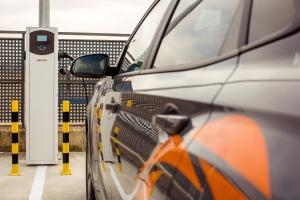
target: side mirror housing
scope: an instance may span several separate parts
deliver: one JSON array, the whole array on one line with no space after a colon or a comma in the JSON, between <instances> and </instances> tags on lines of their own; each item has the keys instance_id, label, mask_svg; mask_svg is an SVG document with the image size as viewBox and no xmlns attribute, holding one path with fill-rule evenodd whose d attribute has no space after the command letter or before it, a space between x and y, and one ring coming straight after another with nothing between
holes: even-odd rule
<instances>
[{"instance_id":1,"label":"side mirror housing","mask_svg":"<svg viewBox=\"0 0 300 200\"><path fill-rule=\"evenodd\" d=\"M105 72L109 65L109 56L105 54L89 54L91 55L87 55L79 57L72 62L70 69L71 74L72 74L77 77L88 78L100 78L105 75Z\"/></svg>"}]
</instances>

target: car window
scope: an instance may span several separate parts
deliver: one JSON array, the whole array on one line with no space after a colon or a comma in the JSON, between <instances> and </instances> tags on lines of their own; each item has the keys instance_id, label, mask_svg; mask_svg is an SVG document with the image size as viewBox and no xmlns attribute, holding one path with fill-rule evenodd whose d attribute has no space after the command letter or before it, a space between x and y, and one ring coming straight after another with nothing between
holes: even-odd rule
<instances>
[{"instance_id":1,"label":"car window","mask_svg":"<svg viewBox=\"0 0 300 200\"><path fill-rule=\"evenodd\" d=\"M292 23L295 15L295 11L296 6L295 4L295 0L255 0L253 4L251 19L249 38L249 43L251 43L282 30Z\"/></svg>"},{"instance_id":2,"label":"car window","mask_svg":"<svg viewBox=\"0 0 300 200\"><path fill-rule=\"evenodd\" d=\"M170 4L171 0L161 0L153 9L148 15L142 24L139 28L129 44L127 49L118 74L122 73L141 70L140 69L143 63L146 55L149 49L150 44L163 16L167 9L169 4Z\"/></svg>"},{"instance_id":3,"label":"car window","mask_svg":"<svg viewBox=\"0 0 300 200\"><path fill-rule=\"evenodd\" d=\"M200 4L196 4L196 8L192 9L190 13L179 22L175 19L177 25L170 30L169 28L163 40L157 55L154 65L155 68L160 68L170 66L192 64L217 57L221 53L225 53L222 48L236 13L239 7L241 0L228 0L224 1L216 0L203 0ZM169 26L173 26L171 22ZM228 49L229 51L234 49ZM177 14L176 16L181 16Z\"/></svg>"}]
</instances>

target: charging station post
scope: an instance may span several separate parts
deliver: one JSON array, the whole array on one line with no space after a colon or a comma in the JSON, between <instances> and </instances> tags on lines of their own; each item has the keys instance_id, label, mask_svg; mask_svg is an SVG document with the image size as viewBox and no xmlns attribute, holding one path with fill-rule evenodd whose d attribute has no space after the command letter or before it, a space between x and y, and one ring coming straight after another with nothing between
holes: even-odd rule
<instances>
[{"instance_id":1,"label":"charging station post","mask_svg":"<svg viewBox=\"0 0 300 200\"><path fill-rule=\"evenodd\" d=\"M58 104L58 33L57 28L38 27L36 28L27 28L26 33L26 58L25 81L25 99L26 115L25 119L26 127L26 158L27 164L57 164L58 160L58 118L57 114Z\"/></svg>"}]
</instances>

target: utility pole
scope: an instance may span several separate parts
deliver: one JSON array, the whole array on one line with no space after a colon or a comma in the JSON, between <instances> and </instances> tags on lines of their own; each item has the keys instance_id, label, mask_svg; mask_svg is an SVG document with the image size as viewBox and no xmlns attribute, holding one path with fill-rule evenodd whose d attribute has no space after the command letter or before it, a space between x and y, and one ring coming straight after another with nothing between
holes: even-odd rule
<instances>
[{"instance_id":1,"label":"utility pole","mask_svg":"<svg viewBox=\"0 0 300 200\"><path fill-rule=\"evenodd\" d=\"M39 0L39 27L50 27L50 0Z\"/></svg>"}]
</instances>

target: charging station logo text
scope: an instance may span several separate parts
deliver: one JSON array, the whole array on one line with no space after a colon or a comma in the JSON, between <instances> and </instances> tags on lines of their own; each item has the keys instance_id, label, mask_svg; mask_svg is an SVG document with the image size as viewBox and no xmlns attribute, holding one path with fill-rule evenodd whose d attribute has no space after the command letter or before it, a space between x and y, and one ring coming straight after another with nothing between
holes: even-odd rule
<instances>
[{"instance_id":1,"label":"charging station logo text","mask_svg":"<svg viewBox=\"0 0 300 200\"><path fill-rule=\"evenodd\" d=\"M47 62L49 60L45 59L37 59L37 62Z\"/></svg>"}]
</instances>

